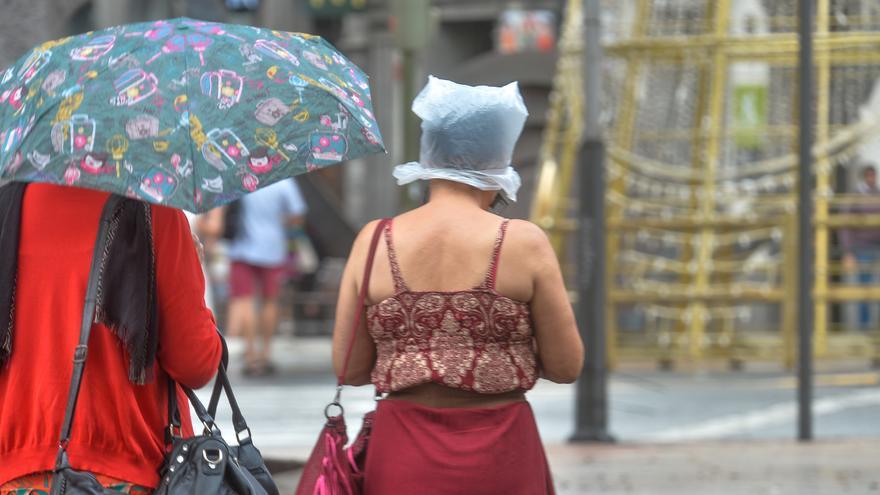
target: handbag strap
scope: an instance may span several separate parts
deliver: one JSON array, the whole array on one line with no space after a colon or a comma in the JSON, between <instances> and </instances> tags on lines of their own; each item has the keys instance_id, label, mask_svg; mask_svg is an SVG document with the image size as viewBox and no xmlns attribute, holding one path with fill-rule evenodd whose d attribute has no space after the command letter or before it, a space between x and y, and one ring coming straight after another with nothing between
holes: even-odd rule
<instances>
[{"instance_id":1,"label":"handbag strap","mask_svg":"<svg viewBox=\"0 0 880 495\"><path fill-rule=\"evenodd\" d=\"M182 436L181 431L182 422L178 406L177 397L177 389L176 382L169 376L167 379L167 392L168 396L167 403L168 428L165 435L165 441L166 445L172 445L174 438Z\"/></svg>"},{"instance_id":2,"label":"handbag strap","mask_svg":"<svg viewBox=\"0 0 880 495\"><path fill-rule=\"evenodd\" d=\"M168 387L168 400L169 430L170 436L166 435L166 443L171 444L174 436L176 438L175 430L179 430L181 426L181 419L179 405L176 394L178 384L173 379L169 377L167 381ZM193 408L197 417L203 425L207 435L215 430L215 422L213 417L207 410L192 390L187 387L181 385L180 387L184 392Z\"/></svg>"},{"instance_id":3,"label":"handbag strap","mask_svg":"<svg viewBox=\"0 0 880 495\"><path fill-rule=\"evenodd\" d=\"M363 280L358 297L357 308L353 322L352 335L351 339L348 345L341 373L337 377L337 384L338 390L343 386L344 378L347 373L351 357L365 307L366 298L368 293L372 269L380 237L387 224L392 220L388 218L384 218L379 221L374 231L365 265Z\"/></svg>"},{"instance_id":4,"label":"handbag strap","mask_svg":"<svg viewBox=\"0 0 880 495\"><path fill-rule=\"evenodd\" d=\"M250 442L251 437L250 433L250 429L242 413L239 405L232 389L225 366L221 363L217 378L217 382L221 384L231 408L232 412L232 423L235 430L236 438L239 444ZM215 413L209 410L209 414L214 417Z\"/></svg>"},{"instance_id":5,"label":"handbag strap","mask_svg":"<svg viewBox=\"0 0 880 495\"><path fill-rule=\"evenodd\" d=\"M206 409L192 390L186 387L180 386L191 402L198 418L207 429L213 429L215 425L216 412L221 392L225 394L232 410L232 422L239 445L251 442L250 430L235 396L229 379L226 367L228 363L228 348L225 340L222 335L218 333L222 343L223 351L209 405ZM169 432L173 437L175 429L180 430L180 415L176 392L176 383L169 377L168 403L169 427Z\"/></svg>"},{"instance_id":6,"label":"handbag strap","mask_svg":"<svg viewBox=\"0 0 880 495\"><path fill-rule=\"evenodd\" d=\"M69 439L88 352L88 342L92 326L96 316L95 311L100 288L100 281L104 265L112 221L112 217L118 206L125 198L115 195L110 195L103 208L91 262L80 331L79 341L74 353L73 366L65 414L60 435L58 455L56 459L56 468L61 467L62 462Z\"/></svg>"},{"instance_id":7,"label":"handbag strap","mask_svg":"<svg viewBox=\"0 0 880 495\"><path fill-rule=\"evenodd\" d=\"M208 412L214 417L216 417L216 413L219 402L220 396L224 389L223 383L219 380L215 380L208 406ZM229 356L227 344L221 333L220 335L222 344L222 354L221 361L224 366L228 368Z\"/></svg>"},{"instance_id":8,"label":"handbag strap","mask_svg":"<svg viewBox=\"0 0 880 495\"><path fill-rule=\"evenodd\" d=\"M192 389L182 386L181 387L188 398L197 417L204 425L206 434L215 430L215 425L214 418L210 415L208 413L205 407L198 398Z\"/></svg>"}]
</instances>

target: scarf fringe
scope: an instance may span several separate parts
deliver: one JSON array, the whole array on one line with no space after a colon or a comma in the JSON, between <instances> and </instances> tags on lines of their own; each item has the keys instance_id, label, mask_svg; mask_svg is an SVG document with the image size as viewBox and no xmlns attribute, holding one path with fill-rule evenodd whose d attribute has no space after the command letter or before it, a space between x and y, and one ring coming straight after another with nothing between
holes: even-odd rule
<instances>
[{"instance_id":1,"label":"scarf fringe","mask_svg":"<svg viewBox=\"0 0 880 495\"><path fill-rule=\"evenodd\" d=\"M157 313L156 309L155 256L152 233L152 219L150 206L143 202L127 199L120 203L114 214L107 248L102 261L100 290L95 320L106 326L120 341L129 358L128 378L131 383L142 385L150 381L157 348ZM132 311L129 304L144 304L143 312ZM119 294L134 294L135 301L124 300ZM132 266L133 261L142 266Z\"/></svg>"}]
</instances>

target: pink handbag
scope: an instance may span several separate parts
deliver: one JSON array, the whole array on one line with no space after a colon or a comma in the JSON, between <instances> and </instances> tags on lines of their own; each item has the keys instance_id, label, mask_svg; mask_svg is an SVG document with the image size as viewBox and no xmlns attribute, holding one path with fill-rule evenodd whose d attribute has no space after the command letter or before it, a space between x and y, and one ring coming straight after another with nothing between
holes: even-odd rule
<instances>
[{"instance_id":1,"label":"pink handbag","mask_svg":"<svg viewBox=\"0 0 880 495\"><path fill-rule=\"evenodd\" d=\"M380 236L389 219L384 219L379 222L373 235L366 263L363 281L358 298L358 310L355 316L351 340L348 347L342 372L337 378L337 390L333 401L325 407L324 413L327 421L305 465L295 495L361 495L363 486L363 470L365 463L366 451L372 427L375 410L365 414L362 428L352 445L347 448L348 439L343 407L340 402L343 383L364 310L371 272ZM332 408L338 408L338 415L331 415Z\"/></svg>"}]
</instances>

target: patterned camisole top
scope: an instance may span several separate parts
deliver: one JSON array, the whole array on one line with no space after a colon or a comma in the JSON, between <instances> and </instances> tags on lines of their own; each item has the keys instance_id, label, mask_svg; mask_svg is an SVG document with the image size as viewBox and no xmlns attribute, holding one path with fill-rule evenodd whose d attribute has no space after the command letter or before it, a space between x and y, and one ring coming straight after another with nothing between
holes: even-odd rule
<instances>
[{"instance_id":1,"label":"patterned camisole top","mask_svg":"<svg viewBox=\"0 0 880 495\"><path fill-rule=\"evenodd\" d=\"M488 394L532 389L538 376L533 326L528 304L500 295L495 289L499 258L508 223L505 219L499 229L487 275L481 285L470 290L448 292L434 291L413 291L408 288L402 275L392 241L392 222L387 223L384 233L395 289L394 295L366 309L367 327L377 347L377 359L372 374L372 382L380 392L392 392L427 383L434 383L454 388Z\"/></svg>"}]
</instances>

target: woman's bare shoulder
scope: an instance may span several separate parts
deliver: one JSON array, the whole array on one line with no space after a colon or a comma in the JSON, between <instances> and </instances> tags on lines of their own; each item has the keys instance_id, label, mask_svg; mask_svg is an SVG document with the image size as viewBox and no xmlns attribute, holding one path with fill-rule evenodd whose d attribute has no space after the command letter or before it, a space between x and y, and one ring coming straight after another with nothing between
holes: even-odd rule
<instances>
[{"instance_id":1,"label":"woman's bare shoulder","mask_svg":"<svg viewBox=\"0 0 880 495\"><path fill-rule=\"evenodd\" d=\"M366 256L366 251L369 247L373 235L375 231L382 219L376 219L370 221L365 225L361 229L354 241L351 252L352 256Z\"/></svg>"},{"instance_id":2,"label":"woman's bare shoulder","mask_svg":"<svg viewBox=\"0 0 880 495\"><path fill-rule=\"evenodd\" d=\"M375 219L370 221L366 224L362 228L358 234L356 242L361 241L369 241L379 224L383 219Z\"/></svg>"},{"instance_id":3,"label":"woman's bare shoulder","mask_svg":"<svg viewBox=\"0 0 880 495\"><path fill-rule=\"evenodd\" d=\"M506 238L506 242L511 242L526 248L550 248L550 243L545 231L535 224L526 220L512 219L509 221Z\"/></svg>"},{"instance_id":4,"label":"woman's bare shoulder","mask_svg":"<svg viewBox=\"0 0 880 495\"><path fill-rule=\"evenodd\" d=\"M555 253L552 247L545 231L535 224L525 220L514 219L509 221L508 230L505 238L504 249L507 253L516 255L523 261L530 260L534 260L538 262L555 257Z\"/></svg>"}]
</instances>

